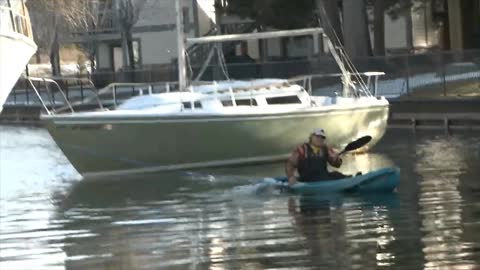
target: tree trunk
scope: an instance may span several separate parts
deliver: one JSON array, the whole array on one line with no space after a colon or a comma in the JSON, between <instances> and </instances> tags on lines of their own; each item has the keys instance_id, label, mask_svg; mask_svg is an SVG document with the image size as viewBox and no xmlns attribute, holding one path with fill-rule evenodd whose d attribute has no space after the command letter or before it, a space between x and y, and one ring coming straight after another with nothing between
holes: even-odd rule
<instances>
[{"instance_id":1,"label":"tree trunk","mask_svg":"<svg viewBox=\"0 0 480 270\"><path fill-rule=\"evenodd\" d=\"M135 62L133 46L133 40L131 28L130 30L129 28L126 34L127 36L127 43L129 62L129 66L131 70L134 70L135 68Z\"/></svg>"},{"instance_id":2,"label":"tree trunk","mask_svg":"<svg viewBox=\"0 0 480 270\"><path fill-rule=\"evenodd\" d=\"M370 56L371 54L370 37L368 29L368 23L366 11L366 5L365 0L343 0L343 8L345 48L347 52L351 57L362 56Z\"/></svg>"},{"instance_id":3,"label":"tree trunk","mask_svg":"<svg viewBox=\"0 0 480 270\"><path fill-rule=\"evenodd\" d=\"M413 34L413 25L411 8L410 8L405 11L406 23L406 44L408 52L409 53L414 53ZM408 1L412 1L410 0L405 0Z\"/></svg>"},{"instance_id":4,"label":"tree trunk","mask_svg":"<svg viewBox=\"0 0 480 270\"><path fill-rule=\"evenodd\" d=\"M266 39L258 39L257 44L258 42L258 46L259 58L261 62L265 62L267 61L268 53L268 44ZM264 30L264 26L261 24L257 22L256 25L257 32L263 32Z\"/></svg>"},{"instance_id":5,"label":"tree trunk","mask_svg":"<svg viewBox=\"0 0 480 270\"><path fill-rule=\"evenodd\" d=\"M96 55L96 49L92 49L94 50L91 50L89 54L90 66L90 70L91 74L95 72L96 70L96 65L95 61Z\"/></svg>"},{"instance_id":6,"label":"tree trunk","mask_svg":"<svg viewBox=\"0 0 480 270\"><path fill-rule=\"evenodd\" d=\"M130 66L129 50L128 34L126 29L122 29L121 32L121 41L122 51L123 63L123 67L124 69L128 69Z\"/></svg>"},{"instance_id":7,"label":"tree trunk","mask_svg":"<svg viewBox=\"0 0 480 270\"><path fill-rule=\"evenodd\" d=\"M35 54L35 57L36 61L35 59L36 64L40 64L41 62L41 56L40 49L38 49Z\"/></svg>"},{"instance_id":8,"label":"tree trunk","mask_svg":"<svg viewBox=\"0 0 480 270\"><path fill-rule=\"evenodd\" d=\"M60 50L59 37L58 20L57 16L54 16L53 21L54 19L54 32L53 37L50 48L50 54L49 52L51 66L52 74L52 76L59 76L61 75L60 56Z\"/></svg>"},{"instance_id":9,"label":"tree trunk","mask_svg":"<svg viewBox=\"0 0 480 270\"><path fill-rule=\"evenodd\" d=\"M336 36L338 37L338 42L344 45L343 33L341 25L340 15L340 11L339 9L337 0L316 0L316 4L321 20L322 26L326 32L328 36L335 44L337 43Z\"/></svg>"},{"instance_id":10,"label":"tree trunk","mask_svg":"<svg viewBox=\"0 0 480 270\"><path fill-rule=\"evenodd\" d=\"M385 34L384 5L384 0L375 0L374 7L374 47L375 55L377 56L381 56L385 55Z\"/></svg>"},{"instance_id":11,"label":"tree trunk","mask_svg":"<svg viewBox=\"0 0 480 270\"><path fill-rule=\"evenodd\" d=\"M129 44L128 31L123 27L122 26L121 33L121 41L122 51L123 65L121 73L121 77L123 82L132 82L131 63L131 61L129 49Z\"/></svg>"},{"instance_id":12,"label":"tree trunk","mask_svg":"<svg viewBox=\"0 0 480 270\"><path fill-rule=\"evenodd\" d=\"M442 15L442 24L441 33L440 31L441 36L442 50L449 50L451 49L450 44L451 44L450 39L450 24L448 15L448 1L445 1L445 11L447 11L443 14Z\"/></svg>"},{"instance_id":13,"label":"tree trunk","mask_svg":"<svg viewBox=\"0 0 480 270\"><path fill-rule=\"evenodd\" d=\"M60 76L61 74L60 59L59 46L58 42L58 38L55 38L57 41L53 43L51 48L50 55L50 59L52 74L52 76Z\"/></svg>"}]
</instances>

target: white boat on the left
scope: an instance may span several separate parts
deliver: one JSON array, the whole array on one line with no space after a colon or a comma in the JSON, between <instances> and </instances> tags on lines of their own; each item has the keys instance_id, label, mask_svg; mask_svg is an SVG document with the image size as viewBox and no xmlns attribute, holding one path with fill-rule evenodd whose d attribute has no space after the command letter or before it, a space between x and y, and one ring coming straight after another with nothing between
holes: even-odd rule
<instances>
[{"instance_id":1,"label":"white boat on the left","mask_svg":"<svg viewBox=\"0 0 480 270\"><path fill-rule=\"evenodd\" d=\"M25 0L0 0L0 113L5 102L12 89L24 70L28 62L37 49L37 45L34 43L30 20L27 8L25 4Z\"/></svg>"}]
</instances>

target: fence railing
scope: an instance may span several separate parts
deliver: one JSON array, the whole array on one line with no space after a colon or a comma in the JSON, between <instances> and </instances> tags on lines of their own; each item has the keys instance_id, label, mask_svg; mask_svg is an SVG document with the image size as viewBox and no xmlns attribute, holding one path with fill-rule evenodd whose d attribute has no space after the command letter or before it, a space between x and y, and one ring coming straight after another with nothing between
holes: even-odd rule
<instances>
[{"instance_id":1,"label":"fence railing","mask_svg":"<svg viewBox=\"0 0 480 270\"><path fill-rule=\"evenodd\" d=\"M390 98L404 97L408 98L431 97L429 98L456 96L480 96L480 50L433 53L418 55L403 55L380 57L357 58L352 59L359 72L378 71L386 72L384 76L379 77L376 90L373 94ZM315 76L321 74L332 74L340 72L333 59L324 57L311 60L302 59L256 63L247 57L235 63L230 62L227 66L228 73L231 79L280 78L287 79L298 76L313 75L309 83L314 95L326 95L333 96L341 93L343 87L338 77L324 76ZM87 96L89 89L100 89L115 83L123 82L140 84L132 87L121 86L118 91L121 97L136 95L140 93L138 89L150 84L152 93L167 91L165 85L172 85L171 91L175 87L169 82L177 81L177 74L175 65L166 67L146 69L123 72L100 72L89 75L82 79L62 78L55 79L64 90L66 97L74 102L82 102ZM36 104L32 89L20 79L17 85L8 98L6 105ZM224 80L218 66L208 66L200 81ZM194 78L200 67L194 66L189 73L190 79ZM100 97L103 99L112 100L112 97ZM91 80L94 85L87 83Z\"/></svg>"},{"instance_id":2,"label":"fence railing","mask_svg":"<svg viewBox=\"0 0 480 270\"><path fill-rule=\"evenodd\" d=\"M88 109L96 109L115 108L123 101L131 97L136 96L174 91L178 91L178 82L136 83L112 83L106 86L101 89L97 89L91 80L87 78L76 78L60 77L48 78L25 77L20 80L16 85L21 87L13 90L6 102L5 106L41 106L48 114L53 113L58 113L66 111L74 112L81 105L86 105Z\"/></svg>"}]
</instances>

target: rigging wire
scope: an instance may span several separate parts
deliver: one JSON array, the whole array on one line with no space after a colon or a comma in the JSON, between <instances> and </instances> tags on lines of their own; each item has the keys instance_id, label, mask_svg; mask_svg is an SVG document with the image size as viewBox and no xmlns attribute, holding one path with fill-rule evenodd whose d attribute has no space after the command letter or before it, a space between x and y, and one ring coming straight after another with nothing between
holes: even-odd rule
<instances>
[{"instance_id":1,"label":"rigging wire","mask_svg":"<svg viewBox=\"0 0 480 270\"><path fill-rule=\"evenodd\" d=\"M368 87L358 71L349 57L346 53L344 48L328 17L324 6L320 4L320 13L321 11L323 16L326 26L331 30L334 40L334 49L338 49L339 55L350 73L352 73L348 75L353 75L360 85L362 91L368 96L372 96L371 92L369 91ZM322 25L319 18L319 24Z\"/></svg>"}]
</instances>

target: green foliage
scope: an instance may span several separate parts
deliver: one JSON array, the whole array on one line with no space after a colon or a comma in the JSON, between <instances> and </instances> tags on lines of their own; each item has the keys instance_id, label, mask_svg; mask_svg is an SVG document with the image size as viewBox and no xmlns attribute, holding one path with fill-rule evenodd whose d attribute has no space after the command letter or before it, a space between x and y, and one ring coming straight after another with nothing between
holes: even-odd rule
<instances>
[{"instance_id":1,"label":"green foliage","mask_svg":"<svg viewBox=\"0 0 480 270\"><path fill-rule=\"evenodd\" d=\"M423 8L426 3L425 2L431 0L400 0L402 1L396 0L367 0L367 6L372 7L374 6L375 1L383 1L384 5L385 13L388 15L394 20L400 17L405 14L413 7L414 9L417 8Z\"/></svg>"}]
</instances>

